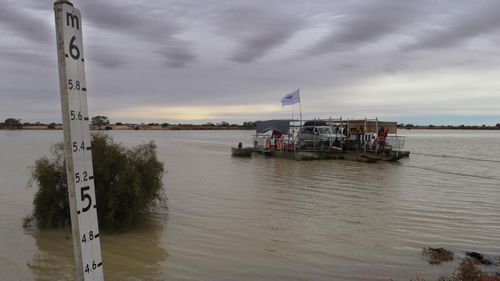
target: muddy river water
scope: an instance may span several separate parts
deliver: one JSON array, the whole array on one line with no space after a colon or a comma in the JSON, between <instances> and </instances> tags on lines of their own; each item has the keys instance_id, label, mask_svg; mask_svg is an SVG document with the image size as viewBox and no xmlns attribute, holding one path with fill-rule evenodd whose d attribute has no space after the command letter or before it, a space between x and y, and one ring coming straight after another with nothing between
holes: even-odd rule
<instances>
[{"instance_id":1,"label":"muddy river water","mask_svg":"<svg viewBox=\"0 0 500 281\"><path fill-rule=\"evenodd\" d=\"M467 251L476 251L495 257L500 256L500 131L475 131L401 130L400 135L407 135L406 148L413 153L410 158L396 163L366 163L343 161L297 161L256 156L249 158L238 158L230 156L230 146L242 141L249 145L252 131L110 131L116 141L132 146L153 140L158 146L160 160L165 163L164 185L168 196L168 215L156 214L137 228L123 233L101 234L105 280L390 280L409 280L416 275L434 280L441 274L453 270L453 263L430 267L421 254L422 248L428 246L449 248L459 257ZM73 280L72 244L69 229L50 230L22 229L22 218L31 213L34 190L27 188L30 167L36 159L48 154L51 145L62 140L62 131L0 131L0 280Z\"/></svg>"}]
</instances>

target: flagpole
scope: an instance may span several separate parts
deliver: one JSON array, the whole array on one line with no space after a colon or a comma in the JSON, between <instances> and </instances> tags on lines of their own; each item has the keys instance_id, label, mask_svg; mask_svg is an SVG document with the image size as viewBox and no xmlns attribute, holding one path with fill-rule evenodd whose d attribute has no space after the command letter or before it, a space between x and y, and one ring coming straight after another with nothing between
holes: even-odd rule
<instances>
[{"instance_id":1,"label":"flagpole","mask_svg":"<svg viewBox=\"0 0 500 281\"><path fill-rule=\"evenodd\" d=\"M301 104L300 93L299 96L299 103L300 117L300 125L302 128L302 115L301 108ZM299 90L300 92L300 87Z\"/></svg>"},{"instance_id":2,"label":"flagpole","mask_svg":"<svg viewBox=\"0 0 500 281\"><path fill-rule=\"evenodd\" d=\"M300 116L300 123L302 127L302 117L301 106L301 102L299 101Z\"/></svg>"}]
</instances>

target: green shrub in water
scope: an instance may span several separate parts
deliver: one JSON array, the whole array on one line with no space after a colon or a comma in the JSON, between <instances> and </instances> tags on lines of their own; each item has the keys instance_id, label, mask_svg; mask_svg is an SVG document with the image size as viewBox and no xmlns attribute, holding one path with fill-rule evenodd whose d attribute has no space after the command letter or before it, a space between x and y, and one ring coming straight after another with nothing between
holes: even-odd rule
<instances>
[{"instance_id":1,"label":"green shrub in water","mask_svg":"<svg viewBox=\"0 0 500 281\"><path fill-rule=\"evenodd\" d=\"M148 212L156 207L166 208L166 195L163 190L162 179L164 171L163 165L156 157L156 145L152 142L128 149L114 142L111 137L105 135L97 134L92 136L92 154L98 218L100 228L110 230L117 230L121 231L130 227L141 221ZM31 181L30 185L38 188L34 198L34 208L33 215L40 227L60 227L68 225L70 221L70 217L63 144L57 144L52 149L50 159L46 157L37 160L33 168Z\"/></svg>"}]
</instances>

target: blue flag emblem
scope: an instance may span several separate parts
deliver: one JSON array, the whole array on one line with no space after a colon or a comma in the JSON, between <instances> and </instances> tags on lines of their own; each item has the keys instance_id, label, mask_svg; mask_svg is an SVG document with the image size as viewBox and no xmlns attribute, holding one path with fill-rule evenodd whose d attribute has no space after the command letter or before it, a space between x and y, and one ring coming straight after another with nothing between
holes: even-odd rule
<instances>
[{"instance_id":1,"label":"blue flag emblem","mask_svg":"<svg viewBox=\"0 0 500 281\"><path fill-rule=\"evenodd\" d=\"M287 95L283 98L281 100L282 106L288 105L292 105L300 102L300 89L297 89L297 90Z\"/></svg>"}]
</instances>

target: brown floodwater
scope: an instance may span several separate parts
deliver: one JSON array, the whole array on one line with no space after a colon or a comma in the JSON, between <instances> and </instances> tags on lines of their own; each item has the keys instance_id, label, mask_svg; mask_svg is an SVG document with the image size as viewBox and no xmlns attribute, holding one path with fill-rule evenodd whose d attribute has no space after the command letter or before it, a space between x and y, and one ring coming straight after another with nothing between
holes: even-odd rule
<instances>
[{"instance_id":1,"label":"brown floodwater","mask_svg":"<svg viewBox=\"0 0 500 281\"><path fill-rule=\"evenodd\" d=\"M443 247L454 251L459 258L467 251L477 251L494 258L500 255L500 131L448 131L404 130L399 133L407 136L406 148L413 152L410 158L397 163L378 163L372 164L344 161L297 161L262 157L238 158L230 156L230 146L242 141L249 146L252 131L122 131L110 132L116 141L130 147L152 140L158 145L160 160L164 162L167 171L164 182L169 201L168 215L156 214L135 229L122 233L102 233L103 266L106 280L388 280L409 280L416 275L435 280L440 274L453 271L454 263L431 267L421 254L423 246ZM22 229L22 218L31 213L34 190L27 188L30 167L38 157L48 155L51 144L62 140L62 131L0 131L0 280L73 280L72 242L69 229L48 230Z\"/></svg>"}]
</instances>

